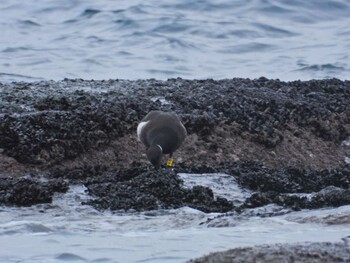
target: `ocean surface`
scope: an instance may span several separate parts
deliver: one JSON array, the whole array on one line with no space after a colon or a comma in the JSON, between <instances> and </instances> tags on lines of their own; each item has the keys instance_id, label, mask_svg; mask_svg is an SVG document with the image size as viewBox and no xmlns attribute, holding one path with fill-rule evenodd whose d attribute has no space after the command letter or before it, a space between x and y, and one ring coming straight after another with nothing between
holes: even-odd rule
<instances>
[{"instance_id":1,"label":"ocean surface","mask_svg":"<svg viewBox=\"0 0 350 263\"><path fill-rule=\"evenodd\" d=\"M95 1L77 0L62 0L58 1L42 0L31 1L13 0L0 0L0 82L19 81L31 81L43 79L60 80L64 78L101 79L137 79L151 78L164 79L178 77L191 79L196 78L224 78L243 77L256 78L262 76L284 80L323 78L332 78L349 79L350 65L350 0L205 0L189 1L185 0L151 1L132 0L126 1L104 0Z\"/></svg>"},{"instance_id":2,"label":"ocean surface","mask_svg":"<svg viewBox=\"0 0 350 263\"><path fill-rule=\"evenodd\" d=\"M328 241L338 242L350 235L349 224L327 224L335 218L346 217L350 212L350 205L337 208L324 209L286 213L285 209L272 205L249 210L242 214L223 217L216 213L207 214L187 207L169 210L161 210L146 212L123 212L97 211L89 206L80 204L88 199L83 185L73 185L67 193L56 195L52 204L43 204L26 208L6 207L0 207L0 262L9 263L20 262L24 263L53 262L87 262L110 263L117 262L126 263L130 262L135 263L148 262L157 263L184 262L192 258L201 256L210 252L220 251L241 246L249 246L258 244L291 243L309 241L317 242ZM184 181L184 186L202 185L211 187L216 195L230 199L238 203L242 201L252 193L240 188L231 175L220 174L180 174ZM251 216L258 212L261 216Z\"/></svg>"},{"instance_id":3,"label":"ocean surface","mask_svg":"<svg viewBox=\"0 0 350 263\"><path fill-rule=\"evenodd\" d=\"M331 78L350 79L350 0L279 0L249 0L147 1L133 0L125 1L103 0L96 1L76 0L44 1L0 0L0 82L50 80L60 80L66 78L101 79L188 78L224 78L243 77L256 78L262 76L284 80ZM0 262L46 262L157 262L181 262L216 251L242 246L271 243L289 243L309 241L339 241L350 234L349 225L333 223L350 213L350 206L286 213L281 207L269 206L258 208L259 218L256 210L247 210L244 214L225 217L214 213L208 214L186 207L180 209L145 212L124 212L98 211L80 203L88 198L83 185L73 185L67 193L56 195L52 204L45 204L24 208L0 206ZM187 186L206 185L213 189L216 195L230 199L238 204L251 194L239 187L232 177L224 174L181 174ZM343 144L350 145L348 140Z\"/></svg>"}]
</instances>

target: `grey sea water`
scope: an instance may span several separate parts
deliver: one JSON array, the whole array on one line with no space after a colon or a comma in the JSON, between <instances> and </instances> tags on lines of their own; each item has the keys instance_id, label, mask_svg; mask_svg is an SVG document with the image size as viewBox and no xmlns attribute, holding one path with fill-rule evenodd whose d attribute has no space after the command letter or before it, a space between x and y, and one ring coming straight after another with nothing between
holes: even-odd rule
<instances>
[{"instance_id":1,"label":"grey sea water","mask_svg":"<svg viewBox=\"0 0 350 263\"><path fill-rule=\"evenodd\" d=\"M37 1L2 0L0 4L0 81L49 79L58 80L65 78L101 79L120 78L134 79L143 78L156 78L163 79L175 77L198 78L266 77L287 80L336 77L342 79L348 79L350 70L350 2L345 0L196 0L142 1L138 0L122 1L107 0L91 1L81 0Z\"/></svg>"},{"instance_id":2,"label":"grey sea water","mask_svg":"<svg viewBox=\"0 0 350 263\"><path fill-rule=\"evenodd\" d=\"M350 206L345 206L333 209L325 209L287 213L280 207L271 205L257 209L261 217L251 216L254 210L248 211L244 214L221 217L216 213L207 214L187 207L171 210L161 210L146 212L121 212L113 213L109 211L99 212L88 206L82 205L81 202L89 198L85 193L85 188L80 185L75 185L65 194L58 194L54 199L52 204L37 205L27 208L18 208L0 207L0 262L21 262L25 263L50 262L153 262L157 263L182 262L211 252L229 249L235 247L271 243L289 243L309 241L317 242L328 241L339 241L350 234L348 224L336 224L337 218L345 218L350 212ZM212 187L216 196L225 197L238 203L243 201L250 193L241 189L232 177L224 174L180 174L184 181L185 186L202 185ZM277 215L270 217L263 217L273 213Z\"/></svg>"},{"instance_id":3,"label":"grey sea water","mask_svg":"<svg viewBox=\"0 0 350 263\"><path fill-rule=\"evenodd\" d=\"M41 1L0 0L0 82L72 78L96 79L123 78L129 79L148 78L164 79L173 77L198 78L266 77L287 80L336 77L342 79L349 79L350 65L350 0L279 0L257 0L143 1L135 0L123 1L103 0L95 1L79 0ZM240 246L281 242L286 243L309 241L339 241L350 234L348 224L336 223L350 213L350 206L284 214L283 209L273 206L260 208L259 213L267 217L252 217L254 210L242 215L215 218L220 214L208 214L186 207L174 210L164 210L139 213L134 212L122 213L100 212L80 203L88 198L82 185L71 186L69 193L55 196L53 203L25 208L0 207L0 262L180 262L212 252ZM208 185L219 195L239 203L251 193L242 190L228 175L196 175L182 174L186 185Z\"/></svg>"}]
</instances>

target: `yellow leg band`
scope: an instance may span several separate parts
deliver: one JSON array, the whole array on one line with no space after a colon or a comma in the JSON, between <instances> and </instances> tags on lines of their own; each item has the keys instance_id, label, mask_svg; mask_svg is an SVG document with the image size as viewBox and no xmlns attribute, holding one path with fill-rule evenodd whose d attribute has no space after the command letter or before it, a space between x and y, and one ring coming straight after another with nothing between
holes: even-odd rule
<instances>
[{"instance_id":1,"label":"yellow leg band","mask_svg":"<svg viewBox=\"0 0 350 263\"><path fill-rule=\"evenodd\" d=\"M169 157L167 161L167 166L170 167L173 165L173 158L171 157Z\"/></svg>"}]
</instances>

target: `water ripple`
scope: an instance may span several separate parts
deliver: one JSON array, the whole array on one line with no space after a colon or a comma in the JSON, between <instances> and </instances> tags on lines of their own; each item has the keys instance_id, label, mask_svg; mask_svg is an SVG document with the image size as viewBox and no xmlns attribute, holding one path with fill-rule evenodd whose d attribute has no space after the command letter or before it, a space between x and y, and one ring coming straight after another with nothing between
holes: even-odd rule
<instances>
[{"instance_id":1,"label":"water ripple","mask_svg":"<svg viewBox=\"0 0 350 263\"><path fill-rule=\"evenodd\" d=\"M101 10L93 9L87 9L79 16L82 17L87 18L87 19L91 18L97 14L101 12Z\"/></svg>"},{"instance_id":2,"label":"water ripple","mask_svg":"<svg viewBox=\"0 0 350 263\"><path fill-rule=\"evenodd\" d=\"M312 65L304 66L299 69L301 71L324 71L333 72L342 71L346 70L345 67L336 64L332 64L328 63L326 64L316 64Z\"/></svg>"},{"instance_id":3,"label":"water ripple","mask_svg":"<svg viewBox=\"0 0 350 263\"><path fill-rule=\"evenodd\" d=\"M40 78L57 80L70 77L106 79L115 78L156 78L165 79L170 77L205 78L258 77L263 76L288 80L333 77L348 78L350 71L348 55L350 34L350 2L346 0L304 1L246 0L228 1L199 0L199 1L172 0L162 3L152 0L146 3L139 0L124 2L117 2L104 0L93 2L64 0L57 2L39 0L34 3L25 2L18 0L3 0L0 9L0 28L2 35L0 42L0 81L24 80L20 76L28 76L27 80ZM301 59L306 66L297 65Z\"/></svg>"},{"instance_id":4,"label":"water ripple","mask_svg":"<svg viewBox=\"0 0 350 263\"><path fill-rule=\"evenodd\" d=\"M86 261L86 259L82 257L81 257L78 255L71 253L63 253L56 256L57 261L58 260L65 261Z\"/></svg>"}]
</instances>

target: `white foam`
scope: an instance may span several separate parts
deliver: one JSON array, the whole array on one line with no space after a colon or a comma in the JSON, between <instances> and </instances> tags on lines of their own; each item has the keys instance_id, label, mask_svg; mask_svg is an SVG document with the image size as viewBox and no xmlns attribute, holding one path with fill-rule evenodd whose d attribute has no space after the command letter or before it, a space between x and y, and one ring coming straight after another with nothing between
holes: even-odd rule
<instances>
[{"instance_id":1,"label":"white foam","mask_svg":"<svg viewBox=\"0 0 350 263\"><path fill-rule=\"evenodd\" d=\"M349 147L350 145L350 137L348 138L341 143L342 146L346 146Z\"/></svg>"},{"instance_id":2,"label":"white foam","mask_svg":"<svg viewBox=\"0 0 350 263\"><path fill-rule=\"evenodd\" d=\"M55 195L53 203L21 208L0 207L0 241L1 245L0 262L56 262L59 255L73 255L84 258L88 261L111 262L182 262L215 251L227 249L239 246L271 243L313 241L340 241L342 237L348 235L348 225L321 225L312 221L302 224L298 223L298 218L319 213L326 217L324 210L294 212L284 216L280 216L261 218L247 214L223 217L222 225L217 219L216 227L208 227L208 224L201 224L211 218L218 217L219 213L207 214L191 208L185 207L179 209L161 210L145 212L113 213L109 211L101 212L97 211L91 207L80 203L90 198L82 185L70 186L68 193ZM233 177L225 174L181 174L186 186L202 185L208 186L214 190L215 195L231 199L242 200L251 194L241 189ZM349 208L344 207L333 210L328 210L328 214L339 214L344 215L349 213ZM229 219L230 225L224 222L224 218ZM271 207L267 210L278 209L278 207Z\"/></svg>"},{"instance_id":3,"label":"white foam","mask_svg":"<svg viewBox=\"0 0 350 263\"><path fill-rule=\"evenodd\" d=\"M304 210L287 214L280 217L290 221L305 223L305 222L312 223L319 223L336 224L340 225L346 222L349 224L350 222L350 204L345 206L341 206L336 208L326 208L311 210Z\"/></svg>"},{"instance_id":4,"label":"white foam","mask_svg":"<svg viewBox=\"0 0 350 263\"><path fill-rule=\"evenodd\" d=\"M344 160L347 165L350 165L350 158L349 157L345 157Z\"/></svg>"}]
</instances>

